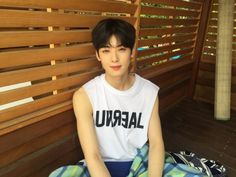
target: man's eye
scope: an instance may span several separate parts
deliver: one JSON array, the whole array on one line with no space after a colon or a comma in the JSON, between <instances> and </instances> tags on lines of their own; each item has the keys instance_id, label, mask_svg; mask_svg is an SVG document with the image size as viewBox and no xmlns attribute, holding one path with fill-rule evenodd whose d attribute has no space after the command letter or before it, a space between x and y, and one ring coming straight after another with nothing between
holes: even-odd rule
<instances>
[{"instance_id":1,"label":"man's eye","mask_svg":"<svg viewBox=\"0 0 236 177\"><path fill-rule=\"evenodd\" d=\"M124 47L120 48L119 47L119 51L126 51L126 48Z\"/></svg>"},{"instance_id":2,"label":"man's eye","mask_svg":"<svg viewBox=\"0 0 236 177\"><path fill-rule=\"evenodd\" d=\"M108 49L104 49L103 51L102 49L102 53L108 53L110 51Z\"/></svg>"}]
</instances>

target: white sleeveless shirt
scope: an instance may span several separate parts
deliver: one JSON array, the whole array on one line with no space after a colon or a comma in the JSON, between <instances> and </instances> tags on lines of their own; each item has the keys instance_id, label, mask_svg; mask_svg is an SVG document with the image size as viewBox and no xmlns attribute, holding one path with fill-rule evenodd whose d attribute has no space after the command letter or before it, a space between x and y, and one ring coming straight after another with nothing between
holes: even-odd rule
<instances>
[{"instance_id":1,"label":"white sleeveless shirt","mask_svg":"<svg viewBox=\"0 0 236 177\"><path fill-rule=\"evenodd\" d=\"M135 81L131 88L125 91L121 91L111 86L105 79L105 74L96 77L88 82L83 86L90 100L93 111L93 117L98 141L101 154L105 162L106 161L130 161L135 157L137 148L141 148L147 141L148 139L147 135L149 122L154 104L158 93L159 87L147 80L135 74Z\"/></svg>"}]
</instances>

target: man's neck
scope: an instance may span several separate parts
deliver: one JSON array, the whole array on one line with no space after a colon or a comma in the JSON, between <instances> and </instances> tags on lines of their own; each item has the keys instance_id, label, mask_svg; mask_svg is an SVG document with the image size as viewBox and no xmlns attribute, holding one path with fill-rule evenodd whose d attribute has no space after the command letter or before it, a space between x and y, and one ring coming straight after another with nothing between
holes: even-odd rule
<instances>
[{"instance_id":1,"label":"man's neck","mask_svg":"<svg viewBox=\"0 0 236 177\"><path fill-rule=\"evenodd\" d=\"M110 77L112 76L108 77L105 73L105 78L106 80L110 85L118 90L125 91L123 90L128 90L131 86L132 88L132 86L134 82L134 75L130 74L127 74L122 77Z\"/></svg>"}]
</instances>

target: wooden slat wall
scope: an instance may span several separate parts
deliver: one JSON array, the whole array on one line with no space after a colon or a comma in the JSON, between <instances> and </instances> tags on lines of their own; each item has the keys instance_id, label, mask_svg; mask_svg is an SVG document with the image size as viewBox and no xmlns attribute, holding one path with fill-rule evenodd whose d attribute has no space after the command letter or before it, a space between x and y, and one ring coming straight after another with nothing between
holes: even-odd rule
<instances>
[{"instance_id":1,"label":"wooden slat wall","mask_svg":"<svg viewBox=\"0 0 236 177\"><path fill-rule=\"evenodd\" d=\"M78 141L74 114L72 108L71 99L74 91L87 81L102 72L101 67L95 58L90 35L92 29L98 20L109 17L116 17L124 19L135 25L138 35L137 48L133 62L134 71L156 83L161 87L160 96L160 111L165 110L186 96L194 61L194 51L197 45L196 40L199 30L199 24L204 0L192 0L188 1L180 0L167 1L163 0L106 0L69 0L65 1L59 0L20 0L0 0L0 89L20 83L28 83L25 86L5 91L0 90L0 106L24 99L32 99L27 103L0 110L0 177L46 177L54 169L63 165L76 163L83 155Z\"/></svg>"},{"instance_id":2,"label":"wooden slat wall","mask_svg":"<svg viewBox=\"0 0 236 177\"><path fill-rule=\"evenodd\" d=\"M47 176L52 169L54 169L63 164L74 164L77 160L82 158L82 155L75 129L76 129L75 124L76 125L73 113L72 111L67 111L56 116L53 116L49 119L28 126L23 129L19 129L11 133L6 134L2 136L0 142L1 146L0 151L0 167L1 165L0 174L1 177L7 177L35 176L39 173L47 173L41 176Z\"/></svg>"},{"instance_id":3,"label":"wooden slat wall","mask_svg":"<svg viewBox=\"0 0 236 177\"><path fill-rule=\"evenodd\" d=\"M51 171L60 166L68 164L75 164L78 160L83 158L83 154L80 147L77 135L75 119L71 103L73 92L86 82L102 72L101 67L95 57L95 52L91 43L91 30L98 21L104 18L111 17L116 17L121 18L137 26L137 14L140 2L131 2L131 0L115 1L91 0L70 0L66 1L58 0L40 0L36 1L32 0L0 0L0 116L0 177L46 177ZM23 99L30 99L30 102L13 106L12 107L4 108L2 107ZM12 89L13 84L28 83L22 87Z\"/></svg>"},{"instance_id":4,"label":"wooden slat wall","mask_svg":"<svg viewBox=\"0 0 236 177\"><path fill-rule=\"evenodd\" d=\"M197 80L194 97L195 99L203 101L210 103L214 103L214 96L215 90L214 92L215 82L215 72L216 54L216 50L217 30L218 8L218 0L213 0L213 3L211 9L210 18L208 24L206 37L205 38L203 51L200 62ZM236 47L235 43L236 39L236 30L234 30L233 43L232 42L233 47L232 54L233 58L232 62L233 66L232 69L232 73L231 104L231 109L236 110ZM236 5L235 7L235 19L236 17ZM235 28L236 26L236 22L234 26Z\"/></svg>"},{"instance_id":5,"label":"wooden slat wall","mask_svg":"<svg viewBox=\"0 0 236 177\"><path fill-rule=\"evenodd\" d=\"M89 0L88 2L71 0L66 2L62 1L52 1L40 0L36 2L26 0L18 1L0 0L0 38L2 39L0 43L0 87L5 88L12 85L26 82L30 84L25 87L12 90L2 91L0 94L0 104L4 105L24 99L31 99L31 102L17 106L14 106L0 111L1 134L18 126L14 126L22 122L30 124L37 120L37 110L39 115L48 113L43 111L50 107L47 111L62 112L65 110L60 111L64 104L71 102L71 98L73 91L86 81L90 79L101 72L101 67L94 55L94 50L92 46L90 34L92 29L96 22L104 18L115 16L122 18L134 24L136 20L133 14L135 13L138 6L130 1L99 1ZM66 107L71 110L71 105ZM31 107L26 111L25 107ZM33 120L31 113L35 117Z\"/></svg>"},{"instance_id":6,"label":"wooden slat wall","mask_svg":"<svg viewBox=\"0 0 236 177\"><path fill-rule=\"evenodd\" d=\"M191 73L194 61L193 56L196 45L196 41L202 9L203 1L176 1L154 0L142 0L140 20L140 25L138 46L137 63L137 72L153 81L160 86L160 109L171 107L184 97L186 96L192 73Z\"/></svg>"}]
</instances>

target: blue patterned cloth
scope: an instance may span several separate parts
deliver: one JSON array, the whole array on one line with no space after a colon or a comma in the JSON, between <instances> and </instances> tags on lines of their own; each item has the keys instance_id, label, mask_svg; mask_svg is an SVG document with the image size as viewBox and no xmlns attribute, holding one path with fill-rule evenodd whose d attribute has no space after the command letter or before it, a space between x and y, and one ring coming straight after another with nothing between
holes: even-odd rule
<instances>
[{"instance_id":1,"label":"blue patterned cloth","mask_svg":"<svg viewBox=\"0 0 236 177\"><path fill-rule=\"evenodd\" d=\"M163 177L209 177L207 174L197 168L194 167L186 164L180 163L176 163L176 162L173 157L170 153L166 153L165 156L165 162L163 174ZM138 149L138 152L132 163L129 173L127 177L148 177L147 166L148 168L148 145L146 144L140 149ZM67 165L69 166L64 166L57 169L52 172L49 176L50 177L90 177L87 167L82 165Z\"/></svg>"}]
</instances>

